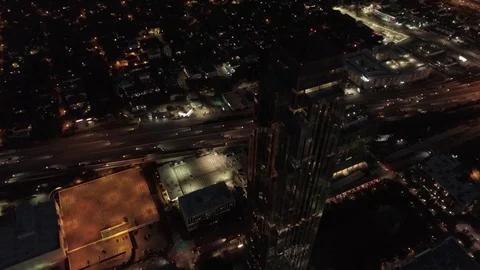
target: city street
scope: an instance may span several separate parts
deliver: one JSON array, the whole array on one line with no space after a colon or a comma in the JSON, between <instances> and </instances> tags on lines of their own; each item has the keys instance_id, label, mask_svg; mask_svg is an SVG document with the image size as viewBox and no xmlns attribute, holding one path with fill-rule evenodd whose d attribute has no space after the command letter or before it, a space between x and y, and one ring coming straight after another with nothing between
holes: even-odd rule
<instances>
[{"instance_id":1,"label":"city street","mask_svg":"<svg viewBox=\"0 0 480 270\"><path fill-rule=\"evenodd\" d=\"M470 224L461 222L457 224L456 223L455 229L457 233L462 233L467 235L473 243L473 245L469 249L473 252L480 251L480 242L479 244L480 236L480 232L474 229Z\"/></svg>"}]
</instances>

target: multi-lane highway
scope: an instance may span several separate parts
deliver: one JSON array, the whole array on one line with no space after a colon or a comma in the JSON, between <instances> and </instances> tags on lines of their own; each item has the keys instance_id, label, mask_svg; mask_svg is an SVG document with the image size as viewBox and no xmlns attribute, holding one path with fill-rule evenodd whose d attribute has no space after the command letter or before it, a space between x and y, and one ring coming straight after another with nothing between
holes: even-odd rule
<instances>
[{"instance_id":1,"label":"multi-lane highway","mask_svg":"<svg viewBox=\"0 0 480 270\"><path fill-rule=\"evenodd\" d=\"M219 145L240 138L245 138L253 126L251 119L239 120L213 124L204 124L200 121L185 120L143 124L139 126L131 126L112 129L98 129L68 138L56 139L50 143L46 143L32 148L0 153L0 181L17 177L24 173L35 171L52 169L54 170L63 169L73 165L86 165L99 162L103 163L118 160L122 160L145 156L152 153L166 152L194 148L207 147L212 144ZM354 96L347 96L347 103L352 104L359 104L367 106L368 110L386 119L396 119L405 117L415 113L442 109L475 100L480 100L480 82L462 83L455 81L449 81L435 80L424 86L406 86L402 89L392 91L361 93Z\"/></svg>"},{"instance_id":2,"label":"multi-lane highway","mask_svg":"<svg viewBox=\"0 0 480 270\"><path fill-rule=\"evenodd\" d=\"M346 99L349 104L361 105L365 105L369 111L380 116L388 120L393 120L409 116L416 113L423 113L437 110L441 110L467 103L475 102L480 100L480 81L469 83L463 83L455 81L447 82L436 82L429 84L421 84L423 87L405 87L405 89L399 89L396 91L375 92L359 94L354 96L348 96Z\"/></svg>"},{"instance_id":3,"label":"multi-lane highway","mask_svg":"<svg viewBox=\"0 0 480 270\"><path fill-rule=\"evenodd\" d=\"M61 139L32 148L0 153L0 174L3 181L19 178L34 171L49 170L62 170L72 166L83 166L98 163L107 164L114 161L142 157L146 157L150 154L161 153L167 153L171 151L185 150L227 144L247 137L253 126L252 119L243 119L211 124L204 124L185 127L185 122L162 126L134 126L105 130L98 130L94 133L86 133L69 138Z\"/></svg>"}]
</instances>

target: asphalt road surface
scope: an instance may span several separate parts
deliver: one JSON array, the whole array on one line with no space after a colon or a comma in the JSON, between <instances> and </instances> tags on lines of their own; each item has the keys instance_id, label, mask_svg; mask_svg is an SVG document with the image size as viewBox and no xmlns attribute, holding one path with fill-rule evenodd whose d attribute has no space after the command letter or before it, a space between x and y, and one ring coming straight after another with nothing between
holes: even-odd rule
<instances>
[{"instance_id":1,"label":"asphalt road surface","mask_svg":"<svg viewBox=\"0 0 480 270\"><path fill-rule=\"evenodd\" d=\"M67 138L58 139L37 147L0 153L0 182L5 182L12 178L18 178L33 172L45 170L63 170L73 166L83 166L98 163L106 163L118 160L145 157L151 154L174 151L182 149L192 149L214 145L227 144L232 141L247 137L253 126L253 121L249 119L235 120L212 124L191 125L188 121L179 122L167 125L155 126L134 126L98 131L94 133L87 133Z\"/></svg>"},{"instance_id":2,"label":"asphalt road surface","mask_svg":"<svg viewBox=\"0 0 480 270\"><path fill-rule=\"evenodd\" d=\"M421 83L417 86L400 89L393 91L362 93L346 97L347 103L351 105L365 105L368 111L388 120L395 120L410 116L416 113L423 113L431 111L441 110L460 105L473 102L480 101L480 81L469 83L463 83L455 81L426 84Z\"/></svg>"}]
</instances>

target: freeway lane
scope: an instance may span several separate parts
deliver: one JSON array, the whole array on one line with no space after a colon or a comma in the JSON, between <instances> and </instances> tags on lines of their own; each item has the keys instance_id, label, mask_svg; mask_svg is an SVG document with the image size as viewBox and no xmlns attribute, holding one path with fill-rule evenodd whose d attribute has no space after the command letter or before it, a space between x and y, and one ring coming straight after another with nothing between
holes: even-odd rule
<instances>
[{"instance_id":1,"label":"freeway lane","mask_svg":"<svg viewBox=\"0 0 480 270\"><path fill-rule=\"evenodd\" d=\"M0 181L0 187L20 183L32 181L39 181L46 180L63 176L79 175L86 170L94 170L99 171L104 170L108 170L119 167L124 167L133 165L137 165L149 162L168 162L197 154L200 148L189 147L185 148L186 144L179 143L168 152L151 153L146 155L140 154L140 157L129 156L127 159L115 160L108 162L103 162L96 164L87 165L79 167L72 167L65 170L44 170L24 172L18 173ZM227 147L245 144L247 140L247 136L238 136L237 138L229 140ZM221 149L225 148L224 140L211 141L209 147L216 149Z\"/></svg>"},{"instance_id":2,"label":"freeway lane","mask_svg":"<svg viewBox=\"0 0 480 270\"><path fill-rule=\"evenodd\" d=\"M133 137L137 139L152 137L155 134L159 135L171 133L173 134L187 131L192 128L203 127L208 128L219 124L202 124L201 122L195 121L190 122L178 120L179 121L169 121L169 123L148 124L137 126L130 126L112 129L102 129L98 130L94 133L92 132L70 137L58 139L33 148L22 149L13 155L29 156L44 152L46 150L51 151L59 148L64 149L69 149L81 147L87 147L91 144L116 140L117 141L123 141ZM233 120L222 123L228 126L242 120ZM51 155L55 153L47 153L47 155Z\"/></svg>"},{"instance_id":3,"label":"freeway lane","mask_svg":"<svg viewBox=\"0 0 480 270\"><path fill-rule=\"evenodd\" d=\"M467 103L480 100L480 82L462 83L453 81L442 84L442 86L427 86L423 89L418 87L417 90L404 89L406 90L365 93L359 94L354 97L346 97L347 104L365 105L370 112L376 113L385 117L385 119L392 118L390 119L402 118L418 111L426 111L441 110Z\"/></svg>"},{"instance_id":4,"label":"freeway lane","mask_svg":"<svg viewBox=\"0 0 480 270\"><path fill-rule=\"evenodd\" d=\"M4 177L9 177L13 174L25 172L42 170L47 166L61 168L81 163L87 161L108 161L114 159L127 158L131 156L138 156L161 151L162 148L166 151L173 149L184 149L188 147L195 147L193 144L200 141L229 141L221 135L224 133L234 131L239 133L236 137L246 137L253 126L252 120L238 120L221 123L205 125L188 128L180 128L167 130L146 132L125 131L112 134L95 134L93 141L74 141L68 140L66 143L61 140L57 143L36 148L17 151L14 155L18 155L25 156L20 161L6 164L0 166L0 174Z\"/></svg>"},{"instance_id":5,"label":"freeway lane","mask_svg":"<svg viewBox=\"0 0 480 270\"><path fill-rule=\"evenodd\" d=\"M407 88L401 88L397 90L393 90L373 92L366 92L352 96L347 96L346 99L347 103L352 104L364 104L369 105L384 102L388 99L393 99L402 98L404 99L416 96L422 94L426 96L434 96L436 92L443 95L444 94L452 95L458 93L460 94L471 91L478 91L479 82L469 83L460 83L455 81L434 83L434 84L423 81Z\"/></svg>"}]
</instances>

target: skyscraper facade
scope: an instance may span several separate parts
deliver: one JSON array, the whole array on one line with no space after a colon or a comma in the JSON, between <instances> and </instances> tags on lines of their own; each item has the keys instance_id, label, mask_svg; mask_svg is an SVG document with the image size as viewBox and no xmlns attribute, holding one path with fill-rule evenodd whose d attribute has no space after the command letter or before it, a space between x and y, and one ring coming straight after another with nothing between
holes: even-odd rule
<instances>
[{"instance_id":1,"label":"skyscraper facade","mask_svg":"<svg viewBox=\"0 0 480 270\"><path fill-rule=\"evenodd\" d=\"M306 269L308 264L322 214L335 161L334 156L343 120L344 108L343 93L338 87L344 77L342 53L327 40L318 37L306 39L304 43L297 40L287 41L273 49L270 56L267 74L263 81L260 93L257 97L255 110L257 126L252 135L249 146L248 175L248 196L252 209L252 227L248 236L249 246L249 264L252 269Z\"/></svg>"}]
</instances>

